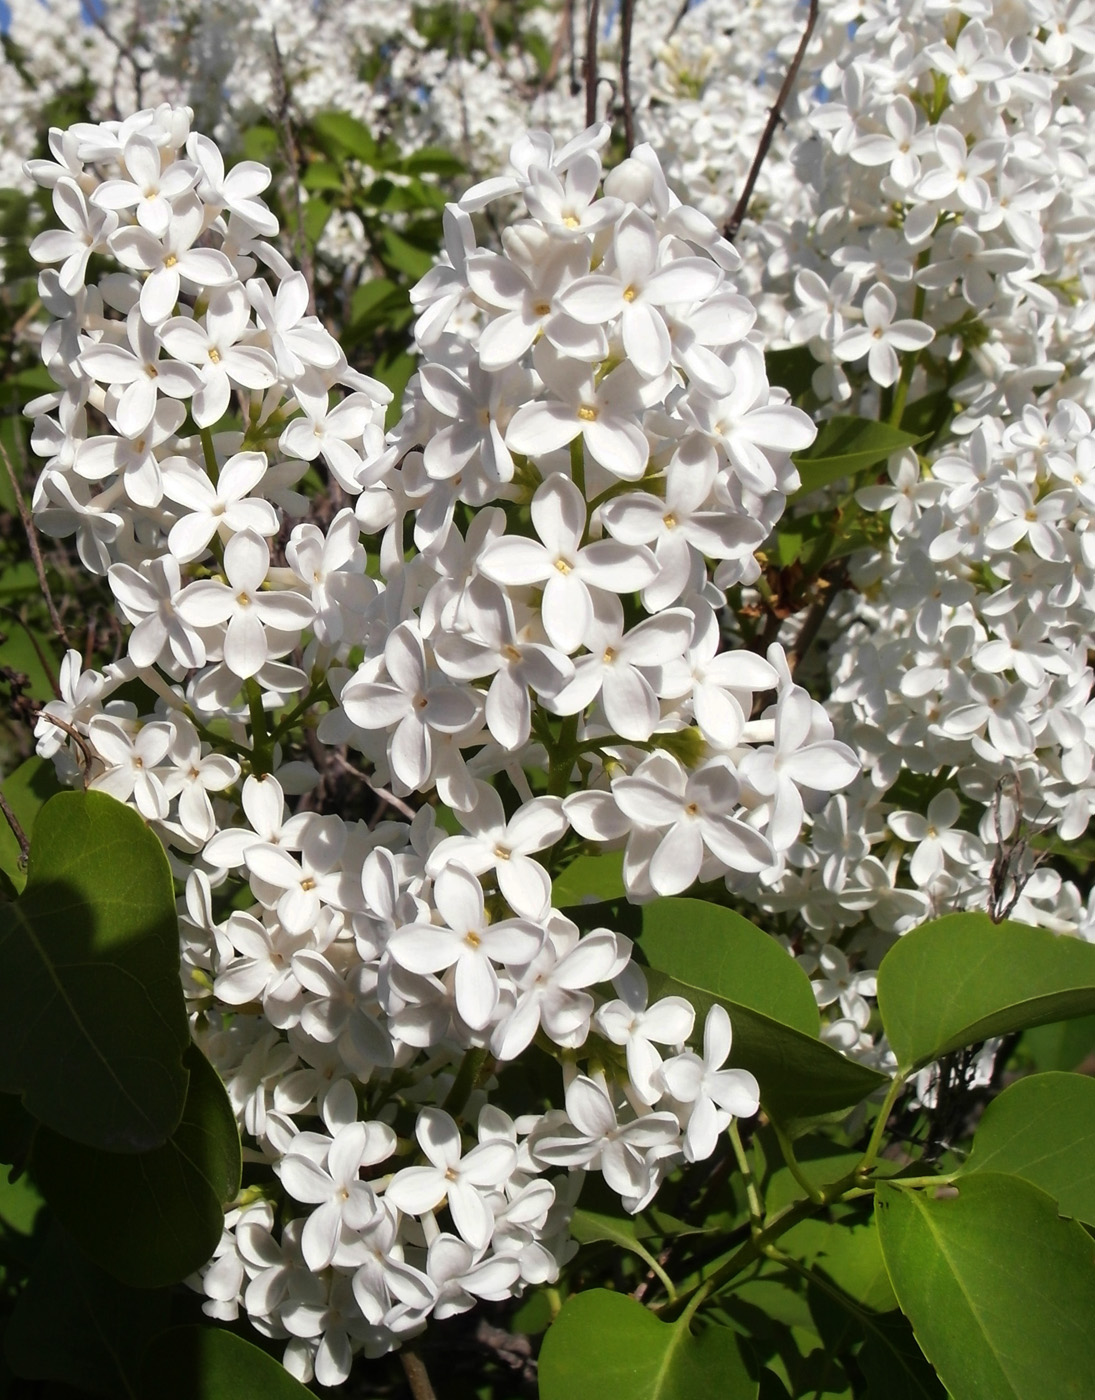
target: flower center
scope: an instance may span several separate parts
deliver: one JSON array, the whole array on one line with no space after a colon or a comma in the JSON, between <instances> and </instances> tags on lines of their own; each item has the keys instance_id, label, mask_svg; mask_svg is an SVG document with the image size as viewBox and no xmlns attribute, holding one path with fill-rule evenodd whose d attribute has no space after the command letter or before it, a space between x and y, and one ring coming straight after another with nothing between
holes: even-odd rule
<instances>
[{"instance_id":1,"label":"flower center","mask_svg":"<svg viewBox=\"0 0 1095 1400\"><path fill-rule=\"evenodd\" d=\"M593 405L583 404L578 407L577 416L581 421L596 421L598 414L598 410Z\"/></svg>"}]
</instances>

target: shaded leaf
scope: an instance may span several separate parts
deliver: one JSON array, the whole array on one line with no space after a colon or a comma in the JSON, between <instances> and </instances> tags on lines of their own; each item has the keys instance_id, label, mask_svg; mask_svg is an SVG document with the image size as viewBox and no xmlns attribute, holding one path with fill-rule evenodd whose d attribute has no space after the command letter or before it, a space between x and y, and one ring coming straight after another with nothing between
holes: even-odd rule
<instances>
[{"instance_id":1,"label":"shaded leaf","mask_svg":"<svg viewBox=\"0 0 1095 1400\"><path fill-rule=\"evenodd\" d=\"M141 1155L108 1153L70 1142L45 1128L37 1134L31 1166L44 1195L71 1236L96 1262L124 1282L137 1287L158 1287L183 1280L211 1257L224 1229L223 1207L239 1192L241 1164L239 1136L231 1106L217 1073L194 1045L183 1058L191 1074L182 1119L166 1144Z\"/></svg>"},{"instance_id":2,"label":"shaded leaf","mask_svg":"<svg viewBox=\"0 0 1095 1400\"><path fill-rule=\"evenodd\" d=\"M864 1326L865 1341L856 1358L867 1382L866 1400L944 1400L945 1393L937 1376L917 1344L911 1325L900 1312L872 1316Z\"/></svg>"},{"instance_id":3,"label":"shaded leaf","mask_svg":"<svg viewBox=\"0 0 1095 1400\"><path fill-rule=\"evenodd\" d=\"M0 909L0 956L6 973L0 984L0 1090L20 1093L29 1112L65 1137L110 1151L135 1153L162 1144L180 1121L188 1079L181 1058L190 1041L179 975L178 928L170 869L162 846L135 811L101 792L63 792L48 800L37 817L25 890L17 903Z\"/></svg>"},{"instance_id":4,"label":"shaded leaf","mask_svg":"<svg viewBox=\"0 0 1095 1400\"><path fill-rule=\"evenodd\" d=\"M910 930L885 954L878 972L878 999L885 1030L903 1071L908 1071L963 1046L1028 1027L1095 1012L1095 945L1010 921L995 925L985 913L952 914Z\"/></svg>"},{"instance_id":5,"label":"shaded leaf","mask_svg":"<svg viewBox=\"0 0 1095 1400\"><path fill-rule=\"evenodd\" d=\"M1075 1221L1062 1220L1051 1197L1021 1179L992 1173L973 1173L960 1179L956 1191L916 1191L880 1183L876 1196L883 1253L900 1306L912 1324L919 1344L954 1400L1076 1400L1089 1395L1091 1379L1095 1374L1095 1335L1090 1320L1095 1311L1095 1243Z\"/></svg>"},{"instance_id":6,"label":"shaded leaf","mask_svg":"<svg viewBox=\"0 0 1095 1400\"><path fill-rule=\"evenodd\" d=\"M304 1400L311 1394L279 1362L254 1345L217 1326L190 1326L170 1329L154 1339L145 1354L140 1374L139 1400Z\"/></svg>"},{"instance_id":7,"label":"shaded leaf","mask_svg":"<svg viewBox=\"0 0 1095 1400\"><path fill-rule=\"evenodd\" d=\"M132 1289L116 1281L85 1257L58 1226L54 1226L35 1264L6 1330L4 1342L7 1361L16 1374L29 1379L58 1381L114 1399L139 1400L138 1370L142 1353L151 1338L168 1324L170 1301L167 1292Z\"/></svg>"},{"instance_id":8,"label":"shaded leaf","mask_svg":"<svg viewBox=\"0 0 1095 1400\"><path fill-rule=\"evenodd\" d=\"M1084 1062L1095 1058L1095 1015L1036 1027L1026 1031L1022 1036L1016 1049L1016 1058L1041 1071L1070 1071L1079 1069Z\"/></svg>"}]
</instances>

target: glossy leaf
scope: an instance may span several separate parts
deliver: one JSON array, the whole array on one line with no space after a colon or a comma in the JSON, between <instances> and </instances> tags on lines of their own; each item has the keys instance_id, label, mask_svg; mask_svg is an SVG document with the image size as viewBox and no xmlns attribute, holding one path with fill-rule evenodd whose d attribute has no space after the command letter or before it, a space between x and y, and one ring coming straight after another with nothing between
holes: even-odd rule
<instances>
[{"instance_id":1,"label":"glossy leaf","mask_svg":"<svg viewBox=\"0 0 1095 1400\"><path fill-rule=\"evenodd\" d=\"M681 981L703 988L719 998L746 1006L810 1036L818 1036L821 1020L808 975L775 939L737 912L702 900L685 898L664 898L642 907L641 953L650 966Z\"/></svg>"},{"instance_id":2,"label":"glossy leaf","mask_svg":"<svg viewBox=\"0 0 1095 1400\"><path fill-rule=\"evenodd\" d=\"M32 842L26 889L16 904L0 909L0 1090L21 1093L28 1111L49 1127L74 1140L109 1151L137 1152L161 1145L180 1122L188 1077L181 1058L190 1042L179 972L178 929L170 870L162 846L135 811L101 792L64 792L50 799L39 813Z\"/></svg>"},{"instance_id":3,"label":"glossy leaf","mask_svg":"<svg viewBox=\"0 0 1095 1400\"><path fill-rule=\"evenodd\" d=\"M17 1375L34 1380L53 1380L115 1400L139 1400L138 1373L141 1356L150 1339L169 1323L170 1298L166 1292L133 1289L118 1282L87 1259L55 1225L35 1263L6 1329L4 1343L8 1363Z\"/></svg>"},{"instance_id":4,"label":"glossy leaf","mask_svg":"<svg viewBox=\"0 0 1095 1400\"><path fill-rule=\"evenodd\" d=\"M71 1142L44 1128L35 1141L32 1168L43 1193L72 1237L95 1261L122 1281L138 1287L160 1287L184 1279L210 1259L223 1231L223 1206L238 1194L241 1168L240 1143L233 1112L219 1077L199 1050L192 1045L184 1058L191 1077L181 1122L165 1145L140 1155L107 1153Z\"/></svg>"},{"instance_id":5,"label":"glossy leaf","mask_svg":"<svg viewBox=\"0 0 1095 1400\"><path fill-rule=\"evenodd\" d=\"M923 1350L954 1400L1080 1400L1088 1395L1095 1370L1095 1243L1077 1222L1060 1219L1053 1199L1024 1180L994 1173L970 1173L950 1189L918 1191L882 1183L876 1196L883 1253L895 1292Z\"/></svg>"},{"instance_id":6,"label":"glossy leaf","mask_svg":"<svg viewBox=\"0 0 1095 1400\"><path fill-rule=\"evenodd\" d=\"M3 796L22 828L27 838L31 838L38 813L46 801L61 790L56 778L53 764L47 760L34 756L21 763L2 783ZM8 877L17 892L21 892L26 885L26 870L19 864L20 850L17 840L6 820L0 819L0 868Z\"/></svg>"},{"instance_id":7,"label":"glossy leaf","mask_svg":"<svg viewBox=\"0 0 1095 1400\"><path fill-rule=\"evenodd\" d=\"M755 1400L759 1385L747 1373L734 1332L727 1328L710 1325L694 1335L687 1322L664 1323L640 1303L622 1294L597 1289L570 1297L545 1337L539 1364L540 1400L574 1400L578 1396L596 1396L598 1400L706 1400L716 1388L721 1400Z\"/></svg>"},{"instance_id":8,"label":"glossy leaf","mask_svg":"<svg viewBox=\"0 0 1095 1400\"><path fill-rule=\"evenodd\" d=\"M609 901L623 897L625 890L622 874L623 852L604 852L591 855L581 855L571 862L554 881L552 889L552 902L555 907L562 909L585 902Z\"/></svg>"},{"instance_id":9,"label":"glossy leaf","mask_svg":"<svg viewBox=\"0 0 1095 1400\"><path fill-rule=\"evenodd\" d=\"M808 978L774 940L740 916L698 900L665 899L644 907L640 949L650 965L647 976L652 998L676 993L690 999L698 1012L694 1039L701 1039L705 1013L716 1000L728 1010L734 1032L730 1064L751 1070L760 1085L762 1103L769 1114L783 1121L811 1119L853 1106L886 1082L885 1076L844 1056L817 1038L818 1014Z\"/></svg>"},{"instance_id":10,"label":"glossy leaf","mask_svg":"<svg viewBox=\"0 0 1095 1400\"><path fill-rule=\"evenodd\" d=\"M1083 1075L1053 1072L1016 1080L989 1104L978 1127L966 1171L999 1172L1022 1177L1055 1198L1061 1213L1095 1226L1095 1081Z\"/></svg>"},{"instance_id":11,"label":"glossy leaf","mask_svg":"<svg viewBox=\"0 0 1095 1400\"><path fill-rule=\"evenodd\" d=\"M922 925L905 934L884 956L878 974L879 1005L888 1038L903 1070L907 1072L952 1050L998 1035L1095 1012L1095 945L1012 922L994 924L985 913L952 914Z\"/></svg>"},{"instance_id":12,"label":"glossy leaf","mask_svg":"<svg viewBox=\"0 0 1095 1400\"><path fill-rule=\"evenodd\" d=\"M890 455L919 441L919 436L881 421L847 416L839 416L828 419L820 425L817 437L809 448L794 457L803 484L795 495L804 495L840 479L853 476L887 460Z\"/></svg>"},{"instance_id":13,"label":"glossy leaf","mask_svg":"<svg viewBox=\"0 0 1095 1400\"><path fill-rule=\"evenodd\" d=\"M311 1394L276 1360L254 1345L215 1325L172 1328L154 1339L146 1352L141 1369L140 1400L305 1400Z\"/></svg>"}]
</instances>

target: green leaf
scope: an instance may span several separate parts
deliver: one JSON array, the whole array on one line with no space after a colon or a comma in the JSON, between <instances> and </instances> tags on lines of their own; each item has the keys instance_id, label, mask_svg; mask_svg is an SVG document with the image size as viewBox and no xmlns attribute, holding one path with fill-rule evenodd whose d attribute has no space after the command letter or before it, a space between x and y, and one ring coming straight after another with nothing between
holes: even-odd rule
<instances>
[{"instance_id":1,"label":"green leaf","mask_svg":"<svg viewBox=\"0 0 1095 1400\"><path fill-rule=\"evenodd\" d=\"M820 424L817 437L808 449L794 456L802 481L801 488L790 497L792 501L842 478L854 476L888 459L891 454L919 442L919 436L877 420L838 415Z\"/></svg>"},{"instance_id":2,"label":"green leaf","mask_svg":"<svg viewBox=\"0 0 1095 1400\"><path fill-rule=\"evenodd\" d=\"M856 1360L868 1384L864 1400L944 1400L945 1393L935 1373L917 1344L911 1326L900 1312L870 1316L864 1325L865 1340Z\"/></svg>"},{"instance_id":3,"label":"green leaf","mask_svg":"<svg viewBox=\"0 0 1095 1400\"><path fill-rule=\"evenodd\" d=\"M807 346L797 346L791 348L768 351L765 355L765 369L770 384L785 388L795 400L810 390L813 375L820 365Z\"/></svg>"},{"instance_id":4,"label":"green leaf","mask_svg":"<svg viewBox=\"0 0 1095 1400\"><path fill-rule=\"evenodd\" d=\"M315 248L332 213L332 206L328 201L317 195L308 199L303 210L302 231L310 247Z\"/></svg>"},{"instance_id":5,"label":"green leaf","mask_svg":"<svg viewBox=\"0 0 1095 1400\"><path fill-rule=\"evenodd\" d=\"M555 908L563 909L583 903L614 900L626 894L622 874L623 864L623 851L580 855L567 866L555 880L552 887L552 902Z\"/></svg>"},{"instance_id":6,"label":"green leaf","mask_svg":"<svg viewBox=\"0 0 1095 1400\"><path fill-rule=\"evenodd\" d=\"M905 934L884 956L878 974L879 1007L889 1041L903 1071L909 1071L953 1050L994 1036L1095 1012L1095 945L1012 922L994 924L985 913L952 914L922 925Z\"/></svg>"},{"instance_id":7,"label":"green leaf","mask_svg":"<svg viewBox=\"0 0 1095 1400\"><path fill-rule=\"evenodd\" d=\"M310 164L302 180L303 187L310 192L328 190L341 192L344 186L343 174L339 166L333 162L318 160Z\"/></svg>"},{"instance_id":8,"label":"green leaf","mask_svg":"<svg viewBox=\"0 0 1095 1400\"><path fill-rule=\"evenodd\" d=\"M59 667L55 653L56 644L51 634L23 622L9 613L0 614L0 665L25 675L30 683L26 691L32 699L45 703L55 698L54 682L59 672Z\"/></svg>"},{"instance_id":9,"label":"green leaf","mask_svg":"<svg viewBox=\"0 0 1095 1400\"><path fill-rule=\"evenodd\" d=\"M329 153L336 154L345 153L371 164L375 161L377 154L376 142L368 128L359 120L347 113L339 111L321 112L311 119L311 127Z\"/></svg>"},{"instance_id":10,"label":"green leaf","mask_svg":"<svg viewBox=\"0 0 1095 1400\"><path fill-rule=\"evenodd\" d=\"M47 800L61 790L56 778L53 763L36 756L28 759L3 780L2 789L4 797L28 839L32 837L37 814ZM20 853L18 842L6 820L0 820L0 867L8 876L16 890L21 892L26 882L26 870L19 865Z\"/></svg>"},{"instance_id":11,"label":"green leaf","mask_svg":"<svg viewBox=\"0 0 1095 1400\"><path fill-rule=\"evenodd\" d=\"M855 1302L871 1312L885 1313L898 1307L883 1260L874 1213L864 1219L843 1219L830 1221L816 1218L804 1220L787 1232L780 1241L780 1249L810 1268L817 1268Z\"/></svg>"},{"instance_id":12,"label":"green leaf","mask_svg":"<svg viewBox=\"0 0 1095 1400\"><path fill-rule=\"evenodd\" d=\"M388 406L386 420L389 427L398 420L402 410L401 405L403 393L410 378L418 367L417 359L404 350L393 354L387 353L381 355L373 367L373 374L392 391L393 397L392 401Z\"/></svg>"},{"instance_id":13,"label":"green leaf","mask_svg":"<svg viewBox=\"0 0 1095 1400\"><path fill-rule=\"evenodd\" d=\"M1036 1027L1024 1032L1016 1048L1016 1059L1042 1071L1060 1070L1067 1071L1077 1070L1087 1061L1095 1057L1095 1015Z\"/></svg>"},{"instance_id":14,"label":"green leaf","mask_svg":"<svg viewBox=\"0 0 1095 1400\"><path fill-rule=\"evenodd\" d=\"M41 1210L44 1204L41 1195L25 1173L13 1180L9 1179L15 1169L0 1165L0 1221L7 1227L23 1235L29 1235L33 1233Z\"/></svg>"},{"instance_id":15,"label":"green leaf","mask_svg":"<svg viewBox=\"0 0 1095 1400\"><path fill-rule=\"evenodd\" d=\"M714 1001L724 1005L730 1016L734 1035L733 1063L752 1071L760 1084L762 1104L771 1116L785 1121L810 1119L851 1107L887 1082L884 1075L846 1058L817 1038L818 1014L807 977L774 939L731 911L698 900L664 899L644 906L640 951L651 965L647 973L652 998L676 993L690 999L698 1011L695 1038L701 1037L704 1017Z\"/></svg>"},{"instance_id":16,"label":"green leaf","mask_svg":"<svg viewBox=\"0 0 1095 1400\"><path fill-rule=\"evenodd\" d=\"M998 1172L1021 1177L1056 1199L1060 1212L1095 1227L1095 1080L1078 1074L1053 1072L1016 1080L988 1105L975 1136L971 1155L963 1171Z\"/></svg>"},{"instance_id":17,"label":"green leaf","mask_svg":"<svg viewBox=\"0 0 1095 1400\"><path fill-rule=\"evenodd\" d=\"M433 173L445 177L452 177L463 173L465 167L463 162L453 153L441 147L427 146L412 152L402 162L402 167L407 174Z\"/></svg>"},{"instance_id":18,"label":"green leaf","mask_svg":"<svg viewBox=\"0 0 1095 1400\"><path fill-rule=\"evenodd\" d=\"M311 1395L280 1363L254 1345L217 1326L190 1326L170 1329L154 1339L145 1354L140 1375L139 1400L306 1400Z\"/></svg>"},{"instance_id":19,"label":"green leaf","mask_svg":"<svg viewBox=\"0 0 1095 1400\"><path fill-rule=\"evenodd\" d=\"M919 442L936 438L949 423L955 413L956 405L948 390L944 388L932 392L907 404L902 414L900 426L903 430L916 435Z\"/></svg>"},{"instance_id":20,"label":"green leaf","mask_svg":"<svg viewBox=\"0 0 1095 1400\"><path fill-rule=\"evenodd\" d=\"M539 1363L540 1400L573 1400L579 1396L596 1396L600 1400L702 1400L716 1391L721 1400L756 1400L758 1384L747 1372L733 1331L713 1325L693 1335L687 1322L664 1323L634 1299L599 1288L569 1298L545 1337Z\"/></svg>"},{"instance_id":21,"label":"green leaf","mask_svg":"<svg viewBox=\"0 0 1095 1400\"><path fill-rule=\"evenodd\" d=\"M912 1323L918 1343L955 1400L1084 1400L1095 1375L1095 1243L1077 1222L1060 1219L1053 1198L1018 1178L991 1173L973 1173L941 1191L916 1191L880 1183L876 1197L883 1254L900 1306Z\"/></svg>"},{"instance_id":22,"label":"green leaf","mask_svg":"<svg viewBox=\"0 0 1095 1400\"><path fill-rule=\"evenodd\" d=\"M623 1215L617 1216L579 1208L573 1214L570 1230L573 1237L580 1244L607 1242L635 1254L645 1262L648 1268L658 1268L657 1262L638 1237L639 1226L634 1218Z\"/></svg>"},{"instance_id":23,"label":"green leaf","mask_svg":"<svg viewBox=\"0 0 1095 1400\"><path fill-rule=\"evenodd\" d=\"M862 1158L862 1152L844 1147L824 1136L810 1134L798 1138L793 1145L799 1169L813 1187L823 1187L848 1175ZM786 1165L775 1134L770 1128L762 1127L755 1132L754 1143L764 1154L765 1166L761 1175L761 1187L767 1213L771 1215L805 1196L805 1192Z\"/></svg>"},{"instance_id":24,"label":"green leaf","mask_svg":"<svg viewBox=\"0 0 1095 1400\"><path fill-rule=\"evenodd\" d=\"M382 260L387 268L393 268L404 273L412 279L417 280L430 270L435 260L433 254L412 244L393 230L385 229L382 238Z\"/></svg>"},{"instance_id":25,"label":"green leaf","mask_svg":"<svg viewBox=\"0 0 1095 1400\"><path fill-rule=\"evenodd\" d=\"M57 1381L113 1399L139 1400L138 1369L145 1346L169 1321L170 1300L167 1292L139 1290L122 1285L89 1261L55 1225L37 1259L5 1331L4 1345L8 1363L16 1374L28 1379Z\"/></svg>"},{"instance_id":26,"label":"green leaf","mask_svg":"<svg viewBox=\"0 0 1095 1400\"><path fill-rule=\"evenodd\" d=\"M707 901L685 898L664 898L642 907L641 952L651 967L706 990L719 999L732 1000L816 1038L820 1028L819 1013L810 981L804 971L777 941L739 913Z\"/></svg>"},{"instance_id":27,"label":"green leaf","mask_svg":"<svg viewBox=\"0 0 1095 1400\"><path fill-rule=\"evenodd\" d=\"M170 868L162 846L136 812L106 794L91 791L58 793L43 806L36 821L25 890L17 903L0 909L0 1090L21 1093L27 1110L53 1130L84 1144L116 1152L140 1152L163 1144L181 1119L188 1080L182 1057L190 1041L179 975L178 927Z\"/></svg>"},{"instance_id":28,"label":"green leaf","mask_svg":"<svg viewBox=\"0 0 1095 1400\"><path fill-rule=\"evenodd\" d=\"M224 1229L223 1207L239 1192L241 1164L239 1137L232 1109L218 1076L197 1047L191 1046L183 1059L191 1074L181 1123L164 1146L139 1155L109 1153L72 1143L47 1129L40 1130L33 1149L32 1171L46 1198L78 1245L97 1263L125 1283L150 1289L183 1280L211 1257Z\"/></svg>"},{"instance_id":29,"label":"green leaf","mask_svg":"<svg viewBox=\"0 0 1095 1400\"><path fill-rule=\"evenodd\" d=\"M384 313L397 303L401 306L408 305L407 292L390 279L378 277L356 288L351 298L348 324L351 329L360 330L380 323Z\"/></svg>"}]
</instances>

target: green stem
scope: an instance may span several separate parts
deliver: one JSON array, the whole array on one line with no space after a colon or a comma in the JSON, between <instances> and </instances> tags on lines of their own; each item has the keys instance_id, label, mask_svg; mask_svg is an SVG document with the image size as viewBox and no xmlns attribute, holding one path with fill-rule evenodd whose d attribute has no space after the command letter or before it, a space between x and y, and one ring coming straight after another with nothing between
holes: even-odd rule
<instances>
[{"instance_id":1,"label":"green stem","mask_svg":"<svg viewBox=\"0 0 1095 1400\"><path fill-rule=\"evenodd\" d=\"M580 750L577 745L578 714L565 718L561 724L558 743L549 747L548 791L551 795L559 797L565 796L568 792L571 769Z\"/></svg>"},{"instance_id":2,"label":"green stem","mask_svg":"<svg viewBox=\"0 0 1095 1400\"><path fill-rule=\"evenodd\" d=\"M854 1174L857 1184L862 1184L862 1178L873 1168L880 1150L885 1129L893 1109L905 1086L905 1078L899 1074L892 1080L876 1121L864 1155Z\"/></svg>"},{"instance_id":3,"label":"green stem","mask_svg":"<svg viewBox=\"0 0 1095 1400\"><path fill-rule=\"evenodd\" d=\"M956 1172L936 1175L915 1177L885 1177L885 1184L903 1188L920 1189L950 1185L959 1174Z\"/></svg>"},{"instance_id":4,"label":"green stem","mask_svg":"<svg viewBox=\"0 0 1095 1400\"><path fill-rule=\"evenodd\" d=\"M800 1200L789 1205L747 1241L706 1280L694 1286L691 1301L685 1315L690 1317L703 1300L736 1276L758 1258L764 1255L768 1247L796 1224L827 1206L842 1200L847 1192L861 1189L856 1170L837 1181L816 1189L819 1200ZM689 1291L685 1290L679 1297L690 1297ZM697 1301L695 1293L701 1295Z\"/></svg>"},{"instance_id":5,"label":"green stem","mask_svg":"<svg viewBox=\"0 0 1095 1400\"><path fill-rule=\"evenodd\" d=\"M570 443L570 455L572 476L574 483L585 498L584 445L581 433Z\"/></svg>"},{"instance_id":6,"label":"green stem","mask_svg":"<svg viewBox=\"0 0 1095 1400\"><path fill-rule=\"evenodd\" d=\"M267 722L267 716L263 705L261 689L253 677L244 682L244 691L248 702L251 728L252 747L251 754L251 763L252 773L256 776L263 776L271 771L273 744Z\"/></svg>"},{"instance_id":7,"label":"green stem","mask_svg":"<svg viewBox=\"0 0 1095 1400\"><path fill-rule=\"evenodd\" d=\"M817 1187L806 1176L798 1162L791 1140L774 1120L772 1126L785 1161L794 1179L810 1200L819 1205L824 1203L823 1198Z\"/></svg>"},{"instance_id":8,"label":"green stem","mask_svg":"<svg viewBox=\"0 0 1095 1400\"><path fill-rule=\"evenodd\" d=\"M281 741L311 706L324 699L330 702L333 700L325 679L313 685L303 699L283 718L279 721L274 731L273 738L275 742Z\"/></svg>"},{"instance_id":9,"label":"green stem","mask_svg":"<svg viewBox=\"0 0 1095 1400\"><path fill-rule=\"evenodd\" d=\"M189 706L183 706L183 713L189 720L199 735L215 749L226 749L239 756L249 756L250 752L246 747L227 737L216 733L198 720L194 711Z\"/></svg>"},{"instance_id":10,"label":"green stem","mask_svg":"<svg viewBox=\"0 0 1095 1400\"><path fill-rule=\"evenodd\" d=\"M213 484L216 485L219 479L219 465L211 430L203 427L199 432L207 472Z\"/></svg>"},{"instance_id":11,"label":"green stem","mask_svg":"<svg viewBox=\"0 0 1095 1400\"><path fill-rule=\"evenodd\" d=\"M745 1188L752 1230L755 1234L762 1229L764 1213L751 1165L743 1145L737 1121L732 1121L728 1130L728 1134L736 1161L740 1170Z\"/></svg>"},{"instance_id":12,"label":"green stem","mask_svg":"<svg viewBox=\"0 0 1095 1400\"><path fill-rule=\"evenodd\" d=\"M465 1054L453 1083L441 1106L443 1110L455 1117L462 1111L475 1087L476 1083L488 1057L487 1047L472 1047Z\"/></svg>"}]
</instances>

